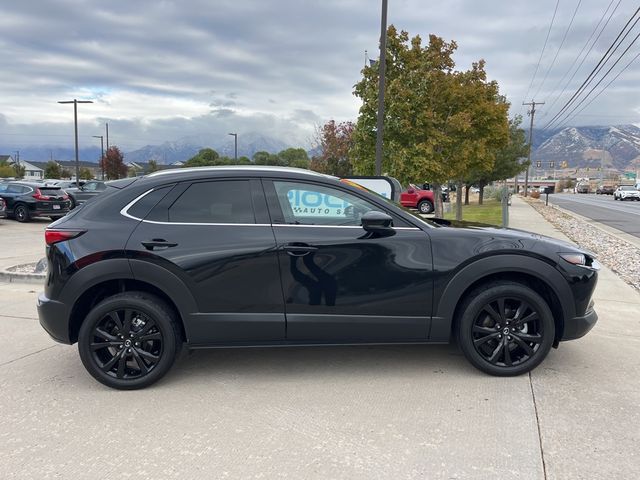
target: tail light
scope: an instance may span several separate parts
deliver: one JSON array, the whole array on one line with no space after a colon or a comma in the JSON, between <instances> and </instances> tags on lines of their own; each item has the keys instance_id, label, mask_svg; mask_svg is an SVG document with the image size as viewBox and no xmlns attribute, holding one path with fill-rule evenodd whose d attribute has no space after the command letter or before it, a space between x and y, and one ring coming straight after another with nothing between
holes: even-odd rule
<instances>
[{"instance_id":1,"label":"tail light","mask_svg":"<svg viewBox=\"0 0 640 480\"><path fill-rule=\"evenodd\" d=\"M64 199L62 200L69 200L69 196L68 194L64 194L62 198Z\"/></svg>"},{"instance_id":2,"label":"tail light","mask_svg":"<svg viewBox=\"0 0 640 480\"><path fill-rule=\"evenodd\" d=\"M85 230L67 230L45 229L45 241L47 245L52 245L56 243L72 239L77 237L81 235L87 231Z\"/></svg>"},{"instance_id":3,"label":"tail light","mask_svg":"<svg viewBox=\"0 0 640 480\"><path fill-rule=\"evenodd\" d=\"M35 199L38 200L50 200L50 197L46 195L42 195L42 194L39 188L36 188L35 194L31 196Z\"/></svg>"}]
</instances>

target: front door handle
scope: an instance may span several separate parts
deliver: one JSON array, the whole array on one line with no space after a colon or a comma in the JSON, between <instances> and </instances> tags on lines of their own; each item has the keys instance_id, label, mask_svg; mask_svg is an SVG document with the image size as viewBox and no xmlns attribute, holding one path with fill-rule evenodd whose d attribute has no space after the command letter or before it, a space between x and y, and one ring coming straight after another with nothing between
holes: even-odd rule
<instances>
[{"instance_id":1,"label":"front door handle","mask_svg":"<svg viewBox=\"0 0 640 480\"><path fill-rule=\"evenodd\" d=\"M170 247L174 247L178 245L177 243L171 242L164 239L151 239L153 240L143 241L140 243L148 250L163 250Z\"/></svg>"},{"instance_id":2,"label":"front door handle","mask_svg":"<svg viewBox=\"0 0 640 480\"><path fill-rule=\"evenodd\" d=\"M282 246L282 249L292 256L298 257L308 255L306 254L312 253L318 250L318 247L313 246L308 244L299 242L289 243Z\"/></svg>"}]
</instances>

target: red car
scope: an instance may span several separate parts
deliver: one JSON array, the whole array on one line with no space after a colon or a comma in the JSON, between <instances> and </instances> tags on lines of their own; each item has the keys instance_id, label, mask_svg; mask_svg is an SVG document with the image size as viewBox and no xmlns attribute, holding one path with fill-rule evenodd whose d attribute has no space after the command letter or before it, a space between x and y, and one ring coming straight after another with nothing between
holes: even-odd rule
<instances>
[{"instance_id":1,"label":"red car","mask_svg":"<svg viewBox=\"0 0 640 480\"><path fill-rule=\"evenodd\" d=\"M434 212L434 196L433 191L421 189L414 184L410 184L408 189L400 194L400 204L405 207L418 209L421 214L428 214Z\"/></svg>"}]
</instances>

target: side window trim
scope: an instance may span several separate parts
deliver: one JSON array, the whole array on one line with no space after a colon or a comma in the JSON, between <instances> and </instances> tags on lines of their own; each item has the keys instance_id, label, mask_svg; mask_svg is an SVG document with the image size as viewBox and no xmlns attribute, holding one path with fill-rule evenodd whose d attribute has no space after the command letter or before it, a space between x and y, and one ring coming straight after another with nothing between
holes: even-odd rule
<instances>
[{"instance_id":1,"label":"side window trim","mask_svg":"<svg viewBox=\"0 0 640 480\"><path fill-rule=\"evenodd\" d=\"M336 228L362 228L361 226L345 225L340 226L334 225L324 225L294 224L286 223L285 216L280 204L274 182L278 181L282 182L307 184L327 188L332 188L350 195L375 206L377 210L391 215L394 220L394 229L400 229L421 230L410 224L390 210L367 198L364 198L356 193L345 188L340 185L327 185L312 181L296 179L282 178L264 178L263 183L273 227L274 226L307 227Z\"/></svg>"}]
</instances>

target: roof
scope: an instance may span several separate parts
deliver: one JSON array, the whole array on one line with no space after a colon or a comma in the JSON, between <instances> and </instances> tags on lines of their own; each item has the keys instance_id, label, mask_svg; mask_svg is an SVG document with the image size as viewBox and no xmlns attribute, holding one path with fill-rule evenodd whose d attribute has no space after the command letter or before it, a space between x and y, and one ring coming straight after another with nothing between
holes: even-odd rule
<instances>
[{"instance_id":1,"label":"roof","mask_svg":"<svg viewBox=\"0 0 640 480\"><path fill-rule=\"evenodd\" d=\"M147 177L154 177L168 175L184 175L198 173L211 173L232 172L249 172L286 173L312 177L319 178L317 177L336 179L336 177L305 169L292 167L270 166L241 165L235 166L218 166L200 167L180 168L168 169L151 173Z\"/></svg>"},{"instance_id":2,"label":"roof","mask_svg":"<svg viewBox=\"0 0 640 480\"><path fill-rule=\"evenodd\" d=\"M0 155L0 162L8 162L12 159L11 155Z\"/></svg>"}]
</instances>

